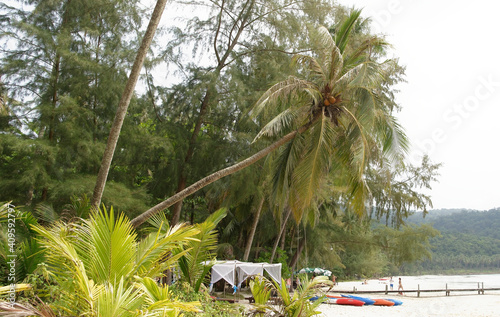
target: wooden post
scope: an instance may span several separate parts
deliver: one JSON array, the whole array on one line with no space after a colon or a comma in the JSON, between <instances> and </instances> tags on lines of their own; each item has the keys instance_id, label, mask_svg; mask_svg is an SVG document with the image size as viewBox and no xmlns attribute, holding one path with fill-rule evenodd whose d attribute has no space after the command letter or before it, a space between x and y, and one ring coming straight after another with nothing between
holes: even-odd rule
<instances>
[{"instance_id":1,"label":"wooden post","mask_svg":"<svg viewBox=\"0 0 500 317\"><path fill-rule=\"evenodd\" d=\"M484 282L482 282L482 293L484 296Z\"/></svg>"},{"instance_id":2,"label":"wooden post","mask_svg":"<svg viewBox=\"0 0 500 317\"><path fill-rule=\"evenodd\" d=\"M420 286L418 283L418 286L417 297L420 297Z\"/></svg>"},{"instance_id":3,"label":"wooden post","mask_svg":"<svg viewBox=\"0 0 500 317\"><path fill-rule=\"evenodd\" d=\"M385 285L385 293L387 296L388 292L388 285Z\"/></svg>"},{"instance_id":4,"label":"wooden post","mask_svg":"<svg viewBox=\"0 0 500 317\"><path fill-rule=\"evenodd\" d=\"M481 294L481 289L479 281L478 284L478 294Z\"/></svg>"},{"instance_id":5,"label":"wooden post","mask_svg":"<svg viewBox=\"0 0 500 317\"><path fill-rule=\"evenodd\" d=\"M446 282L446 293L445 293L447 297L448 295L449 297L450 293L448 290L448 286Z\"/></svg>"}]
</instances>

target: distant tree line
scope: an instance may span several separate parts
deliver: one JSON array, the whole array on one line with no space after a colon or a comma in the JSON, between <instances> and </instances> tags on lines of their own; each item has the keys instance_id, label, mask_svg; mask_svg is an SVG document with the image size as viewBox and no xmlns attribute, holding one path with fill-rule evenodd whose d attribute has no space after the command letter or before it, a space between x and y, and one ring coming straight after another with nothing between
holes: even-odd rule
<instances>
[{"instance_id":1,"label":"distant tree line","mask_svg":"<svg viewBox=\"0 0 500 317\"><path fill-rule=\"evenodd\" d=\"M410 217L409 221L417 223L428 223L441 232L440 236L429 239L432 246L432 259L406 265L403 269L409 272L434 272L438 273L477 272L500 272L500 230L500 208L487 211L455 210L432 210L426 218Z\"/></svg>"}]
</instances>

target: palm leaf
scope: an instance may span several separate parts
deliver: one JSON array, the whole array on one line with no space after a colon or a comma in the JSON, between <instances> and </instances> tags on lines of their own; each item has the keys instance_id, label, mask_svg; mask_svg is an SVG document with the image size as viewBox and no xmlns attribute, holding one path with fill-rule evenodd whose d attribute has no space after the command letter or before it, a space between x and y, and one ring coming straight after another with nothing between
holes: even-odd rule
<instances>
[{"instance_id":1,"label":"palm leaf","mask_svg":"<svg viewBox=\"0 0 500 317\"><path fill-rule=\"evenodd\" d=\"M278 157L275 161L273 180L273 195L274 199L278 204L282 204L286 201L286 197L290 186L292 173L295 169L300 159L304 146L304 136L298 133L292 140L280 149ZM279 209L281 210L283 206L281 205Z\"/></svg>"},{"instance_id":2,"label":"palm leaf","mask_svg":"<svg viewBox=\"0 0 500 317\"><path fill-rule=\"evenodd\" d=\"M215 229L218 223L226 216L227 212L225 208L222 208L211 214L203 223L195 225L200 232L195 236L196 240L189 241L188 246L191 249L183 255L179 264L185 280L198 291L199 288L208 271L207 266L203 265L203 262L210 260L214 257L214 252L217 246L217 233Z\"/></svg>"},{"instance_id":3,"label":"palm leaf","mask_svg":"<svg viewBox=\"0 0 500 317\"><path fill-rule=\"evenodd\" d=\"M343 68L344 63L341 51L334 41L328 29L322 26L317 29L315 38L316 42L317 50L319 54L319 62L315 59L313 59L315 64L319 65L315 68L321 68L323 76L321 78L323 83L324 82L330 83L330 87L338 77ZM310 64L314 64L311 61Z\"/></svg>"},{"instance_id":4,"label":"palm leaf","mask_svg":"<svg viewBox=\"0 0 500 317\"><path fill-rule=\"evenodd\" d=\"M336 45L339 49L342 54L343 54L348 42L351 33L353 28L355 25L361 13L361 10L352 10L352 11L349 16L341 25L338 31L335 35L335 43Z\"/></svg>"},{"instance_id":5,"label":"palm leaf","mask_svg":"<svg viewBox=\"0 0 500 317\"><path fill-rule=\"evenodd\" d=\"M201 304L198 302L191 302L187 303L179 302L170 291L168 286L161 286L152 279L148 278L144 278L139 280L134 286L141 291L144 299L147 305L147 310L151 312L160 312L175 311L177 310L185 312L202 312L199 308Z\"/></svg>"},{"instance_id":6,"label":"palm leaf","mask_svg":"<svg viewBox=\"0 0 500 317\"><path fill-rule=\"evenodd\" d=\"M289 104L291 99L296 99L299 95L304 93L304 91L308 89L317 91L318 89L316 85L306 80L301 79L290 75L287 79L274 85L270 88L259 98L251 112L251 116L255 117L261 113L264 109L270 106L275 106L279 103Z\"/></svg>"},{"instance_id":7,"label":"palm leaf","mask_svg":"<svg viewBox=\"0 0 500 317\"><path fill-rule=\"evenodd\" d=\"M311 56L301 54L297 54L292 57L292 65L296 64L303 65L306 70L312 74L313 80L311 81L316 82L314 81L322 82L326 81L328 72L325 72L324 65L319 64L318 60ZM325 69L328 70L328 68Z\"/></svg>"},{"instance_id":8,"label":"palm leaf","mask_svg":"<svg viewBox=\"0 0 500 317\"><path fill-rule=\"evenodd\" d=\"M334 41L329 31L325 27L321 26L310 32L312 40L319 58L319 65L320 63L324 74L328 74L328 71L331 67L332 56L332 52L336 46ZM328 76L324 76L325 82Z\"/></svg>"},{"instance_id":9,"label":"palm leaf","mask_svg":"<svg viewBox=\"0 0 500 317\"><path fill-rule=\"evenodd\" d=\"M298 165L293 175L293 190L291 193L290 205L293 211L296 221L300 220L303 211L305 207L310 205L319 187L321 179L325 174L329 166L330 155L332 154L332 149L331 145L335 143L336 133L334 127L329 118L323 114L321 119L316 122L312 127L308 139L309 148L303 158Z\"/></svg>"},{"instance_id":10,"label":"palm leaf","mask_svg":"<svg viewBox=\"0 0 500 317\"><path fill-rule=\"evenodd\" d=\"M134 268L134 264L136 247L136 235L129 220L122 214L115 220L113 208L108 211L105 209L101 212L93 214L90 221L86 221L83 226L85 230L90 236L91 241L85 241L85 243L91 242L92 247L88 249L91 251L88 258L92 259L89 265L89 274L96 282L101 283L105 281L115 281L116 283L125 278L131 277Z\"/></svg>"},{"instance_id":11,"label":"palm leaf","mask_svg":"<svg viewBox=\"0 0 500 317\"><path fill-rule=\"evenodd\" d=\"M362 124L358 120L354 114L349 111L346 107L341 107L350 117L355 123L355 125L357 134L362 141L363 142L357 142L353 139L352 145L354 149L354 157L358 158L357 160L358 172L361 178L363 175L367 160L369 151L368 143L364 129Z\"/></svg>"},{"instance_id":12,"label":"palm leaf","mask_svg":"<svg viewBox=\"0 0 500 317\"><path fill-rule=\"evenodd\" d=\"M141 309L143 302L142 294L138 289L131 285L128 288L123 277L115 283L117 285L108 284L98 297L95 310L98 316L137 316Z\"/></svg>"},{"instance_id":13,"label":"palm leaf","mask_svg":"<svg viewBox=\"0 0 500 317\"><path fill-rule=\"evenodd\" d=\"M376 36L372 36L356 47L353 53L346 57L344 57L344 62L347 67L351 67L353 65L357 65L369 59L369 53L374 49L382 49L390 45L385 40L380 38Z\"/></svg>"},{"instance_id":14,"label":"palm leaf","mask_svg":"<svg viewBox=\"0 0 500 317\"><path fill-rule=\"evenodd\" d=\"M252 142L255 142L262 137L273 137L278 136L285 131L289 130L295 124L298 117L304 110L300 108L292 109L294 108L288 108L276 116L264 126L261 130L256 136Z\"/></svg>"},{"instance_id":15,"label":"palm leaf","mask_svg":"<svg viewBox=\"0 0 500 317\"><path fill-rule=\"evenodd\" d=\"M136 274L142 277L155 277L168 268L175 264L176 261L189 250L184 250L173 255L171 251L179 250L187 244L189 240L193 240L195 235L200 231L196 228L187 226L184 224L177 224L176 226L169 228L166 232L162 232L161 227L157 232L152 232L140 241L137 246L136 257L136 266L134 270Z\"/></svg>"}]
</instances>

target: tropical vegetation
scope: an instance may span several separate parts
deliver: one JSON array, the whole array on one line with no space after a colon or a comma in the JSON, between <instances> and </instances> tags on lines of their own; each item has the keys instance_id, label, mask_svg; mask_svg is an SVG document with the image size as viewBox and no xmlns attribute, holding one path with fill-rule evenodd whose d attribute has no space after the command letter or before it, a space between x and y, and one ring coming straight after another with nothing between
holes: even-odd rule
<instances>
[{"instance_id":1,"label":"tropical vegetation","mask_svg":"<svg viewBox=\"0 0 500 317\"><path fill-rule=\"evenodd\" d=\"M389 45L382 36L371 33L369 20L359 10L343 7L333 1L240 0L169 2L169 13L176 7L190 15L167 26L158 25L167 3L159 0L153 10L136 1L52 0L14 1L0 4L0 202L1 271L9 272L9 257L16 257L15 282L32 285L20 295L39 300L20 303L16 309L36 314L105 315L169 315L189 314L228 315L239 313L211 300L205 286L212 259L281 262L285 279L304 265L329 268L342 278L392 273L408 264L431 256L429 240L438 233L427 224L411 225L405 222L417 209L425 214L433 201L420 188L430 189L438 174L439 165L424 157L418 166L404 161L410 143L397 119L396 85L404 81L404 68L397 59L387 58ZM318 302L308 301L316 281L303 281L307 286L291 297L284 293L280 314L312 315ZM268 314L266 290L282 291L277 285L255 280L253 286L260 297L259 313ZM9 214L15 214L15 235L9 223Z\"/></svg>"}]
</instances>

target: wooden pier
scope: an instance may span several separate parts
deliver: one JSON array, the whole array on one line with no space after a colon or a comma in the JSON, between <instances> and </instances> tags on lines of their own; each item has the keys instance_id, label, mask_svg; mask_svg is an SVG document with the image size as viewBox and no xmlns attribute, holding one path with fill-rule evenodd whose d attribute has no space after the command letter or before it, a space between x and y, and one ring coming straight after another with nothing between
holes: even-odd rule
<instances>
[{"instance_id":1,"label":"wooden pier","mask_svg":"<svg viewBox=\"0 0 500 317\"><path fill-rule=\"evenodd\" d=\"M396 290L389 290L388 285L386 285L385 290L357 290L355 286L352 291L340 291L335 290L335 292L339 292L349 294L378 294L382 293L387 295L390 293L417 293L417 297L420 297L420 294L429 292L436 293L443 292L446 296L450 296L450 292L477 292L478 295L484 295L486 291L500 291L500 288L484 288L484 283L478 283L477 288L448 288L448 284L446 284L445 288L441 289L421 289L419 284L417 289L412 289L400 291Z\"/></svg>"}]
</instances>

